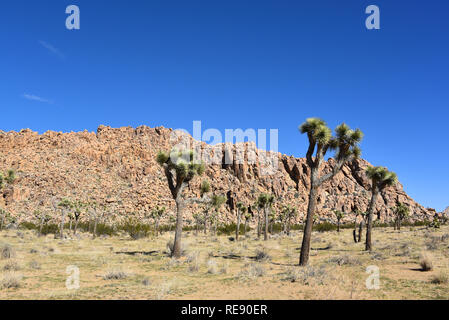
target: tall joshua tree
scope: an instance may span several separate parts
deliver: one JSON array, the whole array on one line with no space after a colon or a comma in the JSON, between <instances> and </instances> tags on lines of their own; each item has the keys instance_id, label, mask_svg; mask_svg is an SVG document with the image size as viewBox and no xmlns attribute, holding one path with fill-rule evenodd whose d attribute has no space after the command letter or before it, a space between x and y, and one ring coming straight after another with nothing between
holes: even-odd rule
<instances>
[{"instance_id":1,"label":"tall joshua tree","mask_svg":"<svg viewBox=\"0 0 449 320\"><path fill-rule=\"evenodd\" d=\"M220 209L222 206L226 201L226 197L218 195L213 195L211 201L210 199L210 204L214 211L213 210L212 214L210 218L211 222L211 228L213 228L213 233L215 236L216 232Z\"/></svg>"},{"instance_id":2,"label":"tall joshua tree","mask_svg":"<svg viewBox=\"0 0 449 320\"><path fill-rule=\"evenodd\" d=\"M310 190L308 204L307 214L302 243L299 263L302 267L308 264L313 221L316 210L316 202L320 187L327 181L333 178L342 168L344 164L360 157L361 151L358 145L363 137L363 133L358 129L352 130L344 123L338 126L335 130L335 136L332 136L331 131L323 120L316 118L309 118L298 128L302 134L307 134L309 142L309 146L306 155L307 164L310 169ZM330 151L335 151L335 164L330 172L320 176L320 172L326 155Z\"/></svg>"},{"instance_id":3,"label":"tall joshua tree","mask_svg":"<svg viewBox=\"0 0 449 320\"><path fill-rule=\"evenodd\" d=\"M337 221L337 232L340 232L340 227L341 219L343 218L344 214L345 213L339 210L335 210L334 213L336 217Z\"/></svg>"},{"instance_id":4,"label":"tall joshua tree","mask_svg":"<svg viewBox=\"0 0 449 320\"><path fill-rule=\"evenodd\" d=\"M269 214L271 207L274 202L274 198L275 199L273 195L265 194L260 194L257 201L258 205L259 208L263 209L264 217L264 241L267 241L268 239L269 216Z\"/></svg>"},{"instance_id":5,"label":"tall joshua tree","mask_svg":"<svg viewBox=\"0 0 449 320\"><path fill-rule=\"evenodd\" d=\"M163 168L171 194L176 204L177 213L176 224L175 238L172 252L172 256L180 259L182 251L181 242L183 222L183 215L186 204L190 199L185 199L183 196L183 192L185 188L195 177L203 174L205 170L205 165L195 160L194 152L190 150L186 151L179 151L173 150L170 154L163 152L159 152L156 159L159 165Z\"/></svg>"},{"instance_id":6,"label":"tall joshua tree","mask_svg":"<svg viewBox=\"0 0 449 320\"><path fill-rule=\"evenodd\" d=\"M396 230L400 230L402 222L409 214L410 210L408 206L403 203L397 201L396 205L393 209L393 212L395 216L394 229Z\"/></svg>"},{"instance_id":7,"label":"tall joshua tree","mask_svg":"<svg viewBox=\"0 0 449 320\"><path fill-rule=\"evenodd\" d=\"M57 207L61 208L61 215L60 234L60 238L63 239L64 235L63 229L64 230L65 219L70 209L71 210L73 207L73 203L68 199L63 199L62 201L57 204Z\"/></svg>"},{"instance_id":8,"label":"tall joshua tree","mask_svg":"<svg viewBox=\"0 0 449 320\"><path fill-rule=\"evenodd\" d=\"M251 220L253 216L252 215L250 212L246 212L246 214L244 214L244 220L245 218L244 227L244 235L246 238L247 227L248 229L248 224Z\"/></svg>"},{"instance_id":9,"label":"tall joshua tree","mask_svg":"<svg viewBox=\"0 0 449 320\"><path fill-rule=\"evenodd\" d=\"M151 212L151 217L154 221L155 225L155 235L158 236L159 232L159 223L161 218L164 214L167 208L163 207L156 206Z\"/></svg>"},{"instance_id":10,"label":"tall joshua tree","mask_svg":"<svg viewBox=\"0 0 449 320\"><path fill-rule=\"evenodd\" d=\"M240 240L239 239L240 228L241 220L241 216L246 214L247 208L242 202L238 202L236 205L237 209L237 216L236 235L236 241ZM246 226L245 227L246 229Z\"/></svg>"},{"instance_id":11,"label":"tall joshua tree","mask_svg":"<svg viewBox=\"0 0 449 320\"><path fill-rule=\"evenodd\" d=\"M367 167L366 172L367 177L371 180L372 184L371 188L372 194L371 200L369 205L367 221L366 239L365 248L366 251L372 251L372 240L371 238L372 232L373 214L376 202L380 192L382 192L386 187L391 186L397 183L397 175L393 172L388 171L385 167L377 166L379 167Z\"/></svg>"}]
</instances>

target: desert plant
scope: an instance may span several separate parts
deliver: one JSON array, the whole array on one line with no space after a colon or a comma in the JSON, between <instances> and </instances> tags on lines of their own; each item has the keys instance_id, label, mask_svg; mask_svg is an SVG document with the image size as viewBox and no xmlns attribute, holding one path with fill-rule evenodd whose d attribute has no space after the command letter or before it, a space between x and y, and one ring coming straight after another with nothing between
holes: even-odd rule
<instances>
[{"instance_id":1,"label":"desert plant","mask_svg":"<svg viewBox=\"0 0 449 320\"><path fill-rule=\"evenodd\" d=\"M255 260L259 262L263 262L271 260L271 256L269 255L268 250L264 247L260 249L255 250L257 251L256 252Z\"/></svg>"},{"instance_id":2,"label":"desert plant","mask_svg":"<svg viewBox=\"0 0 449 320\"><path fill-rule=\"evenodd\" d=\"M386 187L394 185L397 183L397 177L395 173L389 171L384 167L377 166L379 167L367 167L366 172L367 177L371 180L371 187L372 195L368 210L367 225L366 236L365 251L372 251L372 234L373 216L376 203L379 193L383 191Z\"/></svg>"},{"instance_id":3,"label":"desert plant","mask_svg":"<svg viewBox=\"0 0 449 320\"><path fill-rule=\"evenodd\" d=\"M429 227L437 229L441 227L441 222L437 215L434 215L434 217L432 221L429 225Z\"/></svg>"},{"instance_id":4,"label":"desert plant","mask_svg":"<svg viewBox=\"0 0 449 320\"><path fill-rule=\"evenodd\" d=\"M4 274L2 279L0 282L0 286L5 289L15 289L20 287L20 283L22 278L23 277L14 273L9 273L9 272L5 274Z\"/></svg>"},{"instance_id":5,"label":"desert plant","mask_svg":"<svg viewBox=\"0 0 449 320\"><path fill-rule=\"evenodd\" d=\"M129 274L126 272L120 269L115 269L109 271L103 275L103 279L106 280L119 280L128 278Z\"/></svg>"},{"instance_id":6,"label":"desert plant","mask_svg":"<svg viewBox=\"0 0 449 320\"><path fill-rule=\"evenodd\" d=\"M447 272L446 272L441 271L436 274L433 275L431 279L431 283L434 284L445 284L449 282L449 276Z\"/></svg>"},{"instance_id":7,"label":"desert plant","mask_svg":"<svg viewBox=\"0 0 449 320\"><path fill-rule=\"evenodd\" d=\"M236 204L237 210L237 216L236 235L236 241L240 240L239 239L240 230L241 218L242 214L245 215L247 211L247 207L241 202L239 202ZM246 229L246 224L245 227Z\"/></svg>"},{"instance_id":8,"label":"desert plant","mask_svg":"<svg viewBox=\"0 0 449 320\"><path fill-rule=\"evenodd\" d=\"M248 224L252 219L253 218L252 213L248 212L246 212L244 216L244 235L246 238L247 227L248 229Z\"/></svg>"},{"instance_id":9,"label":"desert plant","mask_svg":"<svg viewBox=\"0 0 449 320\"><path fill-rule=\"evenodd\" d=\"M336 136L332 137L331 131L323 120L316 118L308 118L299 128L300 132L308 135L309 145L306 155L306 160L311 172L310 175L310 187L308 208L301 249L299 264L303 266L308 264L313 221L316 211L316 205L318 193L321 186L327 181L333 178L342 168L344 164L359 157L361 152L358 146L363 137L362 132L358 129L352 130L344 123L340 125L336 128ZM320 172L327 152L332 150L336 150L333 167L332 171L324 175L320 176ZM312 157L315 152L315 158Z\"/></svg>"},{"instance_id":10,"label":"desert plant","mask_svg":"<svg viewBox=\"0 0 449 320\"><path fill-rule=\"evenodd\" d=\"M268 234L269 218L269 214L271 210L272 204L273 204L275 199L273 195L266 194L262 193L264 194L260 194L257 200L258 207L263 210L264 214L264 227L265 225L264 232L264 241L268 241Z\"/></svg>"},{"instance_id":11,"label":"desert plant","mask_svg":"<svg viewBox=\"0 0 449 320\"><path fill-rule=\"evenodd\" d=\"M157 236L159 233L159 223L161 218L164 214L167 208L163 207L156 206L151 212L151 216L154 221L155 227L155 235Z\"/></svg>"},{"instance_id":12,"label":"desert plant","mask_svg":"<svg viewBox=\"0 0 449 320\"><path fill-rule=\"evenodd\" d=\"M3 259L10 259L15 257L15 251L13 247L11 245L7 244L3 244L0 248L0 257Z\"/></svg>"},{"instance_id":13,"label":"desert plant","mask_svg":"<svg viewBox=\"0 0 449 320\"><path fill-rule=\"evenodd\" d=\"M393 208L392 208L394 216L395 216L394 227L395 230L400 230L402 222L402 221L408 217L410 210L408 206L401 202L397 201L396 206Z\"/></svg>"},{"instance_id":14,"label":"desert plant","mask_svg":"<svg viewBox=\"0 0 449 320\"><path fill-rule=\"evenodd\" d=\"M73 202L68 199L63 199L62 201L58 202L56 202L55 198L53 201L53 205L56 210L57 208L61 209L61 213L60 232L60 238L62 239L64 236L64 231L65 219L67 214L73 207Z\"/></svg>"},{"instance_id":15,"label":"desert plant","mask_svg":"<svg viewBox=\"0 0 449 320\"><path fill-rule=\"evenodd\" d=\"M423 254L420 256L420 260L419 263L422 271L429 271L433 270L433 262L431 256L427 254Z\"/></svg>"},{"instance_id":16,"label":"desert plant","mask_svg":"<svg viewBox=\"0 0 449 320\"><path fill-rule=\"evenodd\" d=\"M4 209L2 208L0 208L0 231L3 230L7 222L10 217L10 213Z\"/></svg>"},{"instance_id":17,"label":"desert plant","mask_svg":"<svg viewBox=\"0 0 449 320\"><path fill-rule=\"evenodd\" d=\"M210 219L211 225L213 229L213 235L216 235L217 226L219 214L220 209L225 202L227 201L226 197L218 195L213 195L210 201L210 205L213 209L213 211L211 215L210 214Z\"/></svg>"},{"instance_id":18,"label":"desert plant","mask_svg":"<svg viewBox=\"0 0 449 320\"><path fill-rule=\"evenodd\" d=\"M182 151L173 150L170 154L163 152L159 152L157 156L157 163L163 168L171 194L176 204L177 213L174 246L172 253L174 257L179 258L181 255L181 242L183 222L183 215L184 209L188 200L183 198L183 192L185 188L195 176L204 174L205 168L204 164L196 161L194 152L192 150Z\"/></svg>"},{"instance_id":19,"label":"desert plant","mask_svg":"<svg viewBox=\"0 0 449 320\"><path fill-rule=\"evenodd\" d=\"M334 213L336 217L337 221L337 232L340 232L340 226L341 220L344 216L344 212L343 212L339 210L335 210Z\"/></svg>"}]
</instances>

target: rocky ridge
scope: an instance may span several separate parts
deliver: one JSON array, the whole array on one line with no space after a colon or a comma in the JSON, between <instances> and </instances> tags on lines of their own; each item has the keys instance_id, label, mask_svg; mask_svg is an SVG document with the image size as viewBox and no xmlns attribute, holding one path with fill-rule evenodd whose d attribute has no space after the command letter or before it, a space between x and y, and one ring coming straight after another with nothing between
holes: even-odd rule
<instances>
[{"instance_id":1,"label":"rocky ridge","mask_svg":"<svg viewBox=\"0 0 449 320\"><path fill-rule=\"evenodd\" d=\"M83 200L94 200L105 205L106 219L122 219L133 215L143 218L156 204L169 207L169 213L174 211L174 203L170 196L165 176L155 160L158 150L169 150L180 139L173 141L174 131L163 127L152 128L145 126L134 128L129 127L115 128L100 126L96 133L86 131L65 133L49 131L41 135L28 129L17 132L0 132L0 170L3 172L12 167L17 173L17 178L13 185L4 187L0 205L21 219L30 220L34 210L46 211L56 216L51 204L53 198L67 198ZM264 152L257 149L253 142L236 145L218 145L213 148L221 162L208 166L204 177L193 181L186 192L199 196L198 187L202 179L209 179L215 193L226 195L229 201L223 208L222 221L235 221L233 209L236 201L252 204L260 192L272 193L277 197L276 208L289 203L299 209L298 221L302 220L307 208L307 191L309 187L309 173L305 159L281 154L269 154L277 160L277 170L271 174L264 174L263 163L249 161L251 155L257 158ZM356 209L366 210L370 199L369 182L363 172L369 164L366 160L358 160L348 165L331 181L324 185L318 199L319 219L323 221L334 220L332 210L338 209L348 213ZM376 210L381 221L392 220L392 209L398 199L410 207L412 220L431 218L431 212L410 198L404 191L402 184L398 184L384 191L376 203ZM244 150L244 163L226 163L225 150L232 150L235 155ZM205 143L195 141L188 135L188 140L196 147L210 151ZM195 205L188 210L187 221L191 220L191 213L201 209ZM324 171L331 170L333 163L332 159L324 165Z\"/></svg>"}]
</instances>

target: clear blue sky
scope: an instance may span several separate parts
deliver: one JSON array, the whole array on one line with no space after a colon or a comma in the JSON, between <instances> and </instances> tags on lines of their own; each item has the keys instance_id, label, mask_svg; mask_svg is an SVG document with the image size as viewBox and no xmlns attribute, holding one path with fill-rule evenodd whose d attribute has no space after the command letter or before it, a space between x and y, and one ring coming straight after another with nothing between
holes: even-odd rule
<instances>
[{"instance_id":1,"label":"clear blue sky","mask_svg":"<svg viewBox=\"0 0 449 320\"><path fill-rule=\"evenodd\" d=\"M0 102L1 108L0 129L7 131L28 128L41 132L48 130L64 131L95 130L100 123L115 127L144 125L191 129L193 120L201 120L204 128L279 128L279 151L300 157L305 155L307 139L296 128L309 116L323 117L332 128L343 121L364 131L363 157L375 165L383 165L396 172L408 193L422 204L442 210L449 205L449 147L448 111L449 101L449 2L445 0L373 1L351 0L340 1L230 0L179 1L59 0L50 1L8 0L0 4ZM65 28L65 7L71 4L79 5L81 12L81 30L70 31ZM365 27L365 8L371 4L379 5L381 12L381 30L368 31Z\"/></svg>"}]
</instances>

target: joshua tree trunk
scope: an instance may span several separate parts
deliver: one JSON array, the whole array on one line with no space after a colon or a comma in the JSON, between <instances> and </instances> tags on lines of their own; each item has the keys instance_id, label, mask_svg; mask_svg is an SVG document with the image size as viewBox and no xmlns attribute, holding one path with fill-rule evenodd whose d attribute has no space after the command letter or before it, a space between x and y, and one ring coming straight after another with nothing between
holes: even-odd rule
<instances>
[{"instance_id":1,"label":"joshua tree trunk","mask_svg":"<svg viewBox=\"0 0 449 320\"><path fill-rule=\"evenodd\" d=\"M377 186L373 186L372 198L371 199L368 212L368 217L366 235L366 239L365 250L367 251L371 251L372 249L372 241L371 236L372 232L373 214L375 205L379 192L378 188Z\"/></svg>"},{"instance_id":2,"label":"joshua tree trunk","mask_svg":"<svg viewBox=\"0 0 449 320\"><path fill-rule=\"evenodd\" d=\"M66 211L64 210L62 210L61 217L60 233L60 237L62 240L64 235L63 233L65 221Z\"/></svg>"},{"instance_id":3,"label":"joshua tree trunk","mask_svg":"<svg viewBox=\"0 0 449 320\"><path fill-rule=\"evenodd\" d=\"M337 232L340 232L340 219L338 219L337 222Z\"/></svg>"},{"instance_id":4,"label":"joshua tree trunk","mask_svg":"<svg viewBox=\"0 0 449 320\"><path fill-rule=\"evenodd\" d=\"M287 223L287 235L290 235L291 222L290 218L288 218Z\"/></svg>"},{"instance_id":5,"label":"joshua tree trunk","mask_svg":"<svg viewBox=\"0 0 449 320\"><path fill-rule=\"evenodd\" d=\"M257 232L257 236L259 240L260 239L261 233L261 215L259 211L258 218Z\"/></svg>"},{"instance_id":6,"label":"joshua tree trunk","mask_svg":"<svg viewBox=\"0 0 449 320\"><path fill-rule=\"evenodd\" d=\"M42 234L43 227L44 221L44 217L42 217L40 223L40 225L38 234L39 238Z\"/></svg>"},{"instance_id":7,"label":"joshua tree trunk","mask_svg":"<svg viewBox=\"0 0 449 320\"><path fill-rule=\"evenodd\" d=\"M244 235L246 238L247 225L247 221L245 218L244 229Z\"/></svg>"},{"instance_id":8,"label":"joshua tree trunk","mask_svg":"<svg viewBox=\"0 0 449 320\"><path fill-rule=\"evenodd\" d=\"M97 231L98 217L95 216L94 221L93 237L93 239L95 239L97 235Z\"/></svg>"},{"instance_id":9,"label":"joshua tree trunk","mask_svg":"<svg viewBox=\"0 0 449 320\"><path fill-rule=\"evenodd\" d=\"M159 219L157 219L155 225L155 233L157 237L159 234Z\"/></svg>"},{"instance_id":10,"label":"joshua tree trunk","mask_svg":"<svg viewBox=\"0 0 449 320\"><path fill-rule=\"evenodd\" d=\"M240 223L241 215L240 210L237 209L237 217L236 234L236 241L240 240L239 239Z\"/></svg>"},{"instance_id":11,"label":"joshua tree trunk","mask_svg":"<svg viewBox=\"0 0 449 320\"><path fill-rule=\"evenodd\" d=\"M318 189L312 184L312 186L309 195L309 200L307 212L306 223L305 223L303 239L301 248L299 265L304 266L308 264L310 247L311 236L312 232L313 224L313 220L316 208L316 200Z\"/></svg>"},{"instance_id":12,"label":"joshua tree trunk","mask_svg":"<svg viewBox=\"0 0 449 320\"><path fill-rule=\"evenodd\" d=\"M182 189L178 194L178 195L175 201L176 203L177 214L176 225L174 244L172 253L172 257L179 258L182 256L182 251L181 240L182 236L183 220L183 212L185 205L184 201L181 197Z\"/></svg>"},{"instance_id":13,"label":"joshua tree trunk","mask_svg":"<svg viewBox=\"0 0 449 320\"><path fill-rule=\"evenodd\" d=\"M363 229L365 226L365 219L362 219L362 220L359 225L358 241L359 242L361 242L362 239Z\"/></svg>"},{"instance_id":14,"label":"joshua tree trunk","mask_svg":"<svg viewBox=\"0 0 449 320\"><path fill-rule=\"evenodd\" d=\"M69 223L69 230L71 234L72 231L72 218L70 218Z\"/></svg>"},{"instance_id":15,"label":"joshua tree trunk","mask_svg":"<svg viewBox=\"0 0 449 320\"><path fill-rule=\"evenodd\" d=\"M268 233L269 221L268 212L268 208L264 208L265 217L264 236L264 241L267 241L268 239Z\"/></svg>"},{"instance_id":16,"label":"joshua tree trunk","mask_svg":"<svg viewBox=\"0 0 449 320\"><path fill-rule=\"evenodd\" d=\"M79 221L79 218L75 218L74 234L75 235L76 235Z\"/></svg>"},{"instance_id":17,"label":"joshua tree trunk","mask_svg":"<svg viewBox=\"0 0 449 320\"><path fill-rule=\"evenodd\" d=\"M207 234L207 228L208 221L209 217L208 219L208 214L206 211L204 218L204 234Z\"/></svg>"}]
</instances>

